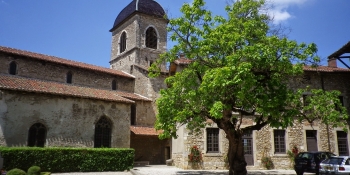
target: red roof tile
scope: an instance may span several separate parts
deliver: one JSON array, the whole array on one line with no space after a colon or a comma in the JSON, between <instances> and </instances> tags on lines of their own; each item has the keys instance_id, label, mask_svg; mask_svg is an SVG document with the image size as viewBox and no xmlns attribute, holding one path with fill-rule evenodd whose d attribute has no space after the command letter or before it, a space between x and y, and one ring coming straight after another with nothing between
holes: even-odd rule
<instances>
[{"instance_id":1,"label":"red roof tile","mask_svg":"<svg viewBox=\"0 0 350 175\"><path fill-rule=\"evenodd\" d=\"M154 136L158 136L161 131L156 131L155 128L150 127L134 126L130 126L130 131L137 135L145 135Z\"/></svg>"},{"instance_id":2,"label":"red roof tile","mask_svg":"<svg viewBox=\"0 0 350 175\"><path fill-rule=\"evenodd\" d=\"M191 63L192 61L192 60L182 57L180 58L175 60L174 63L178 65L187 65Z\"/></svg>"},{"instance_id":3,"label":"red roof tile","mask_svg":"<svg viewBox=\"0 0 350 175\"><path fill-rule=\"evenodd\" d=\"M304 66L304 71L309 71L324 72L350 72L350 69L345 68L341 68L337 67L338 68L333 67L323 66L314 67L308 66Z\"/></svg>"},{"instance_id":4,"label":"red roof tile","mask_svg":"<svg viewBox=\"0 0 350 175\"><path fill-rule=\"evenodd\" d=\"M59 83L55 82L44 81L32 79L21 78L16 76L6 75L0 75L0 89L11 90L39 93L68 96L84 98L93 99L97 99L107 101L111 101L127 103L134 103L134 101L124 98L116 91L108 90L104 90L86 87L77 86L66 84ZM134 94L135 98L138 96ZM141 96L140 99L144 99ZM128 96L133 96L132 94Z\"/></svg>"},{"instance_id":5,"label":"red roof tile","mask_svg":"<svg viewBox=\"0 0 350 175\"><path fill-rule=\"evenodd\" d=\"M125 98L132 99L130 100L145 101L152 101L152 100L144 96L137 94L133 93L129 93L120 91L116 91L117 94Z\"/></svg>"},{"instance_id":6,"label":"red roof tile","mask_svg":"<svg viewBox=\"0 0 350 175\"><path fill-rule=\"evenodd\" d=\"M136 78L130 74L120 71L112 69L102 67L84 63L65 59L53 56L46 55L27 51L12 48L0 46L0 52L4 52L5 53L28 57L39 60L42 60L55 63L66 65L89 70L97 71L114 75L121 76L128 78L134 78L132 79Z\"/></svg>"}]
</instances>

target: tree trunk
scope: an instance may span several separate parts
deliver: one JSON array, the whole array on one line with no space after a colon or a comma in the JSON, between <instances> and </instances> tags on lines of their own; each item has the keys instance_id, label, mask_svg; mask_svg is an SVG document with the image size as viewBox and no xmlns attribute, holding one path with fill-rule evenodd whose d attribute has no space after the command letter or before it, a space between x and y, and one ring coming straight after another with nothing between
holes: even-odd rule
<instances>
[{"instance_id":1,"label":"tree trunk","mask_svg":"<svg viewBox=\"0 0 350 175\"><path fill-rule=\"evenodd\" d=\"M228 156L227 154L229 165L229 175L247 175L247 171L246 166L247 164L245 160L244 153L244 149L242 139L242 132L238 131L231 131L233 130L226 132L227 136L226 136L229 142Z\"/></svg>"}]
</instances>

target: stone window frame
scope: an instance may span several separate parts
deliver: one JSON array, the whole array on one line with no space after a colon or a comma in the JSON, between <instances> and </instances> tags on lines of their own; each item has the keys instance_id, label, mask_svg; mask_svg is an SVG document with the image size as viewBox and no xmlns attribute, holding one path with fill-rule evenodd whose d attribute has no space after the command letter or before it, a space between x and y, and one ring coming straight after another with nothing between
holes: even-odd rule
<instances>
[{"instance_id":1,"label":"stone window frame","mask_svg":"<svg viewBox=\"0 0 350 175\"><path fill-rule=\"evenodd\" d=\"M222 141L221 134L221 132L219 128L217 127L206 127L204 131L205 140L204 147L205 154L209 155L213 155L220 154L222 151L222 147L221 149L222 144L219 143ZM209 153L208 148L208 129L217 129L218 131L218 151L212 152L211 150Z\"/></svg>"},{"instance_id":2,"label":"stone window frame","mask_svg":"<svg viewBox=\"0 0 350 175\"><path fill-rule=\"evenodd\" d=\"M32 147L44 147L46 142L47 132L47 127L43 124L39 122L35 123L30 126L28 131L27 146ZM40 137L44 137L42 138L40 140Z\"/></svg>"},{"instance_id":3,"label":"stone window frame","mask_svg":"<svg viewBox=\"0 0 350 175\"><path fill-rule=\"evenodd\" d=\"M274 154L286 154L287 152L287 142L288 138L287 137L288 133L286 129L273 129L272 133L272 137L273 145L272 143L273 149ZM282 146L277 146L279 147L277 151L276 148L275 135L275 131L284 131L283 141L281 138L280 141L281 139L284 143L284 150L279 150L281 149L280 147Z\"/></svg>"},{"instance_id":4,"label":"stone window frame","mask_svg":"<svg viewBox=\"0 0 350 175\"><path fill-rule=\"evenodd\" d=\"M302 134L303 138L302 139L303 144L300 147L301 150L307 150L307 144L306 131L309 130L316 130L317 132L317 140L318 150L321 150L322 149L321 134L322 134L321 130L318 126L314 126L304 125L303 123Z\"/></svg>"},{"instance_id":5,"label":"stone window frame","mask_svg":"<svg viewBox=\"0 0 350 175\"><path fill-rule=\"evenodd\" d=\"M306 151L319 151L319 144L318 146L319 142L319 138L318 140L320 134L319 134L318 130L314 129L306 129L304 130L305 134L305 139L306 147ZM308 138L312 138L312 135L311 137L307 135L309 134L307 133L311 134L315 134L316 138L316 143L317 147L315 148L318 150L310 150L308 149L310 145L308 145L309 141L308 143Z\"/></svg>"},{"instance_id":6,"label":"stone window frame","mask_svg":"<svg viewBox=\"0 0 350 175\"><path fill-rule=\"evenodd\" d=\"M126 31L122 31L122 32L119 38L119 54L120 54L126 51L127 49L127 33Z\"/></svg>"},{"instance_id":7,"label":"stone window frame","mask_svg":"<svg viewBox=\"0 0 350 175\"><path fill-rule=\"evenodd\" d=\"M113 123L107 116L101 116L96 122L94 126L95 126L94 135L94 148L99 148L103 147L106 148L110 148L111 146L112 139Z\"/></svg>"},{"instance_id":8,"label":"stone window frame","mask_svg":"<svg viewBox=\"0 0 350 175\"><path fill-rule=\"evenodd\" d=\"M12 75L17 75L18 69L18 63L15 61L11 61L9 65L9 68L8 73Z\"/></svg>"},{"instance_id":9,"label":"stone window frame","mask_svg":"<svg viewBox=\"0 0 350 175\"><path fill-rule=\"evenodd\" d=\"M145 47L152 49L158 49L159 35L159 33L156 27L152 25L150 25L145 29L144 33L145 39L144 41ZM146 33L151 29L155 30L153 31L155 35L155 36L153 35L151 39L149 35L152 33ZM149 43L150 42L152 43Z\"/></svg>"},{"instance_id":10,"label":"stone window frame","mask_svg":"<svg viewBox=\"0 0 350 175\"><path fill-rule=\"evenodd\" d=\"M334 135L335 139L334 140L336 145L335 146L335 151L336 149L338 154L336 155L341 155L339 149L339 143L338 136L338 132L344 132L342 129L338 128L334 130ZM347 134L346 140L347 138L347 143L346 147L347 145L346 151L347 149L347 156L348 156L350 155L349 148L349 134L345 132L346 136ZM341 154L344 155L346 154Z\"/></svg>"},{"instance_id":11,"label":"stone window frame","mask_svg":"<svg viewBox=\"0 0 350 175\"><path fill-rule=\"evenodd\" d=\"M338 100L339 99L341 104L342 104L343 107L347 107L344 105L346 105L345 100L345 96L341 94L341 95L338 96ZM339 108L336 104L336 110L339 110Z\"/></svg>"}]
</instances>

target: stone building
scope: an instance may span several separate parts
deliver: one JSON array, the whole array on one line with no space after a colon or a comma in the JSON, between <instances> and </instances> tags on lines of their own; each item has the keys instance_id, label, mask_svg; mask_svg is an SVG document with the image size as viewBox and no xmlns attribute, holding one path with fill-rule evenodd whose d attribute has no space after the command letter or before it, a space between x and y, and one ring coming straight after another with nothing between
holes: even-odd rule
<instances>
[{"instance_id":1,"label":"stone building","mask_svg":"<svg viewBox=\"0 0 350 175\"><path fill-rule=\"evenodd\" d=\"M163 9L155 0L133 0L118 14L110 31L112 35L111 49L110 68L106 68L46 55L0 46L0 146L58 146L81 147L127 147L135 148L135 161L153 164L165 164L165 160L172 158L174 165L183 168L189 168L187 155L191 146L198 145L200 150L203 154L203 169L225 169L227 165L224 158L226 154L228 144L224 134L213 124L208 123L201 136L193 136L183 127L178 130L178 139L158 140L158 134L153 127L157 110L154 102L159 96L159 90L165 88L164 79L175 72L180 71L190 63L183 55L170 65L168 73L165 63L162 67L162 75L158 78L148 78L148 69L153 62L159 58L159 54L166 51L167 39L166 27L168 22L164 17L165 13ZM261 158L263 154L272 156L276 168L288 168L290 164L286 152L296 145L301 150L326 150L330 147L331 151L340 155L349 155L348 134L342 132L340 128L328 128L320 123L313 126L303 123L284 130L267 127L244 136L244 142L246 149L246 159L250 168L261 168ZM344 53L348 53L350 49L349 43L329 57L329 66L322 66L317 69L305 67L305 75L299 83L290 84L295 87L304 87L309 84L312 88L322 88L326 90L336 89L342 91L341 98L345 106L349 109L348 97L350 84L346 80L350 75L349 69L337 68L336 59L340 59ZM253 117L247 116L244 120L244 125L250 125Z\"/></svg>"},{"instance_id":2,"label":"stone building","mask_svg":"<svg viewBox=\"0 0 350 175\"><path fill-rule=\"evenodd\" d=\"M245 158L249 169L257 169L262 168L261 159L264 155L272 158L275 168L284 169L290 169L292 164L286 152L296 146L301 151L327 151L329 150L337 155L349 155L349 135L340 128L333 128L317 122L311 126L307 121L300 124L296 122L295 126L285 129L272 128L267 126L259 131L253 131L252 133L244 135L243 139L245 150ZM206 127L199 136L191 135L184 125L177 132L178 138L172 140L172 158L175 166L186 169L193 168L188 161L189 150L194 145L198 146L202 154L203 160L200 167L204 169L226 169L228 164L225 160L228 148L228 142L223 131L218 128L215 123L208 122ZM341 92L340 100L345 107L350 111L349 96L350 98L350 82L345 80L350 79L350 71L349 66L345 64L342 58L350 58L346 54L350 54L350 42L328 57L328 66L322 66L315 68L304 66L304 76L291 81L290 86L292 89L309 87L313 89L338 90ZM185 68L191 62L182 55L180 58L170 65L169 71L170 75ZM253 116L246 116L243 120L242 127L248 126L253 124ZM345 65L348 68L343 68L337 67L337 60Z\"/></svg>"},{"instance_id":3,"label":"stone building","mask_svg":"<svg viewBox=\"0 0 350 175\"><path fill-rule=\"evenodd\" d=\"M159 54L166 51L167 39L166 25L168 21L163 17L165 13L163 9L155 0L132 0L118 15L110 31L112 35L110 68L105 68L46 55L5 47L0 47L0 146L56 146L89 147L127 147L135 148L135 161L153 164L165 164L165 160L170 158L170 140L158 140L158 134L153 127L156 111L155 100L159 95L159 90L166 87L163 82L166 75L165 63L163 67L163 76L158 78L148 78L148 67L158 58Z\"/></svg>"}]
</instances>

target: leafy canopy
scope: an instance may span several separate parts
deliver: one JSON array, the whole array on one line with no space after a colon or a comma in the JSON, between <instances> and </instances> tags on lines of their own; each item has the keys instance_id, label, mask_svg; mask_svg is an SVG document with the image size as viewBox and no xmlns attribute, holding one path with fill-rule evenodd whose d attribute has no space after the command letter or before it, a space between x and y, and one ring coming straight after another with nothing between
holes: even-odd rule
<instances>
[{"instance_id":1,"label":"leafy canopy","mask_svg":"<svg viewBox=\"0 0 350 175\"><path fill-rule=\"evenodd\" d=\"M240 121L242 116L255 114L255 125L244 129L259 129L268 124L273 127L287 127L293 125L293 117L306 117L299 113L304 106L300 104L300 95L288 87L288 80L303 73L303 65L310 62L317 63L320 59L316 56L317 48L315 44L298 43L280 35L271 25L271 20L264 10L265 0L240 0L225 8L227 16L213 16L211 12L204 8L205 4L204 0L194 0L192 4L185 3L181 8L182 16L169 21L168 29L171 34L170 39L178 43L170 50L163 54L159 60L151 68L151 76L158 76L159 65L165 62L173 62L179 53L183 53L192 61L183 70L166 79L166 84L170 87L160 91L161 97L157 100L158 112L155 128L164 131L160 137L176 137L176 131L179 126L187 123L187 128L196 131L205 126L205 122L210 119L217 123L221 129L231 129L236 130L240 128ZM231 115L235 113L240 115Z\"/></svg>"}]
</instances>

